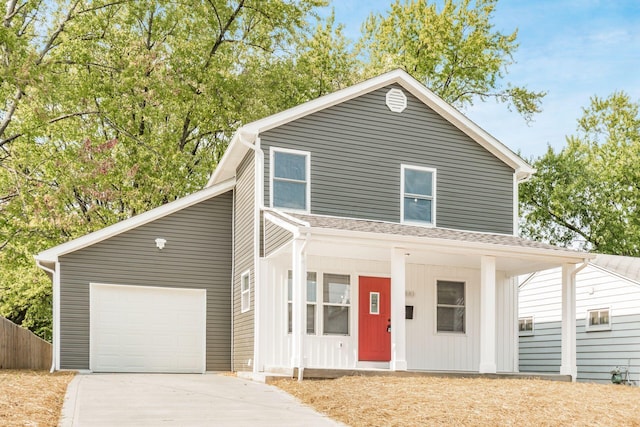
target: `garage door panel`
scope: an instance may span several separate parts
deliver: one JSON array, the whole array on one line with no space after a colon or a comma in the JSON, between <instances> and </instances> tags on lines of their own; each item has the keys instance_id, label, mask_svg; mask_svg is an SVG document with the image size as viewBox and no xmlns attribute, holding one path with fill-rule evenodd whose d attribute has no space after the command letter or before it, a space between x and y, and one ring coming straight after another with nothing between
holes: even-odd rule
<instances>
[{"instance_id":1,"label":"garage door panel","mask_svg":"<svg viewBox=\"0 0 640 427\"><path fill-rule=\"evenodd\" d=\"M90 358L91 370L98 372L204 372L205 368L206 291L198 289L188 289L91 284L91 351Z\"/></svg>"}]
</instances>

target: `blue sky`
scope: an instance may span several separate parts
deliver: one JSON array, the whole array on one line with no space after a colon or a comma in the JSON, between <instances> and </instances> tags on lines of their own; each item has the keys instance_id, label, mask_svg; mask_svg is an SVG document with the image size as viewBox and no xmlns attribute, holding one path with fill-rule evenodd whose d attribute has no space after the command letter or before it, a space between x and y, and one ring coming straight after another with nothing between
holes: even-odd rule
<instances>
[{"instance_id":1,"label":"blue sky","mask_svg":"<svg viewBox=\"0 0 640 427\"><path fill-rule=\"evenodd\" d=\"M508 34L517 28L519 48L514 57L515 63L509 67L507 80L517 85L523 85L532 90L549 92L542 103L543 112L534 117L534 122L529 125L516 113L493 101L479 102L463 111L468 117L515 151L520 151L525 158L536 157L544 153L549 145L559 151L565 144L567 135L575 134L577 121L592 96L606 97L613 92L622 90L628 93L634 101L640 100L640 0L500 0L497 5L493 21L496 29ZM336 21L345 25L345 34L353 40L359 38L361 25L370 13L385 13L393 0L333 0L330 7L335 9Z\"/></svg>"}]
</instances>

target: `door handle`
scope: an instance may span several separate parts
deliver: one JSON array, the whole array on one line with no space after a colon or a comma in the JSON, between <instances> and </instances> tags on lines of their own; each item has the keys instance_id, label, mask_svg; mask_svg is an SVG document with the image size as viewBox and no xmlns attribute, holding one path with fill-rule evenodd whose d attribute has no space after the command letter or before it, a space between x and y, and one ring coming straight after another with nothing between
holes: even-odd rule
<instances>
[{"instance_id":1,"label":"door handle","mask_svg":"<svg viewBox=\"0 0 640 427\"><path fill-rule=\"evenodd\" d=\"M391 326L390 319L388 319L387 332L390 333L391 331Z\"/></svg>"}]
</instances>

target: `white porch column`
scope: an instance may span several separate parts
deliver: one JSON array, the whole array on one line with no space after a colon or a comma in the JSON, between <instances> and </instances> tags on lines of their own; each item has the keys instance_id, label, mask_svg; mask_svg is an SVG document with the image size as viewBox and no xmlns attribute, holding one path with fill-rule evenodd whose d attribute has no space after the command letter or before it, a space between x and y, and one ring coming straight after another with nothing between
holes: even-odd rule
<instances>
[{"instance_id":1,"label":"white porch column","mask_svg":"<svg viewBox=\"0 0 640 427\"><path fill-rule=\"evenodd\" d=\"M407 371L406 350L405 306L405 291L406 287L405 282L405 269L406 265L405 256L405 250L401 248L392 248L391 253L391 358L390 369L396 371Z\"/></svg>"},{"instance_id":2,"label":"white porch column","mask_svg":"<svg viewBox=\"0 0 640 427\"><path fill-rule=\"evenodd\" d=\"M481 261L480 320L480 356L479 373L496 373L497 368L496 355L496 260L494 256L482 256Z\"/></svg>"},{"instance_id":3,"label":"white porch column","mask_svg":"<svg viewBox=\"0 0 640 427\"><path fill-rule=\"evenodd\" d=\"M293 240L292 263L292 335L291 364L292 368L299 368L298 374L298 378L302 379L304 364L304 340L306 332L306 295L307 291L306 286L306 255L305 248L307 241L304 239L297 238Z\"/></svg>"},{"instance_id":4,"label":"white porch column","mask_svg":"<svg viewBox=\"0 0 640 427\"><path fill-rule=\"evenodd\" d=\"M561 344L561 359L560 374L565 375L571 375L573 381L576 381L577 373L576 346L576 299L575 276L573 273L576 267L574 264L563 264L562 269L562 311Z\"/></svg>"}]
</instances>

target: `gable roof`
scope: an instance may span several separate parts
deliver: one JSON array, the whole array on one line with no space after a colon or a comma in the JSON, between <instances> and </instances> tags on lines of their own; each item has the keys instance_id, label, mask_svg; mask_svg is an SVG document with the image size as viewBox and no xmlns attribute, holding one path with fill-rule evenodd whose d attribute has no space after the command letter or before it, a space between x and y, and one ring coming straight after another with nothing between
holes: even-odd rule
<instances>
[{"instance_id":1,"label":"gable roof","mask_svg":"<svg viewBox=\"0 0 640 427\"><path fill-rule=\"evenodd\" d=\"M57 262L60 256L79 250L158 219L214 197L232 190L235 184L235 180L231 180L204 189L166 204L117 223L41 252L35 256L36 261L44 263L53 263Z\"/></svg>"},{"instance_id":2,"label":"gable roof","mask_svg":"<svg viewBox=\"0 0 640 427\"><path fill-rule=\"evenodd\" d=\"M514 169L518 180L525 180L534 173L535 169L511 150L403 70L398 69L349 87L307 102L287 110L250 123L239 128L233 136L230 144L206 186L214 185L234 177L236 168L246 153L255 143L260 133L280 126L305 116L341 103L392 84L398 84L410 93L507 165Z\"/></svg>"}]
</instances>

